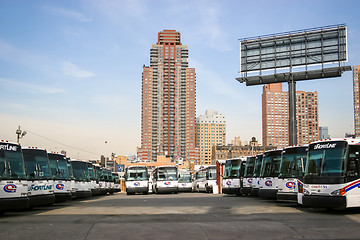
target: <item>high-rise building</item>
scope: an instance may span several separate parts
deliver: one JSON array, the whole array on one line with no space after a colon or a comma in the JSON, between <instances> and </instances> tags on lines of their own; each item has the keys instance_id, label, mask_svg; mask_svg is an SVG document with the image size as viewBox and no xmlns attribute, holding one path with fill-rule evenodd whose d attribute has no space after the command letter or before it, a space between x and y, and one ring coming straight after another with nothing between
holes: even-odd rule
<instances>
[{"instance_id":1,"label":"high-rise building","mask_svg":"<svg viewBox=\"0 0 360 240\"><path fill-rule=\"evenodd\" d=\"M354 117L355 135L356 137L360 137L360 65L358 65L353 67L353 91L354 111Z\"/></svg>"},{"instance_id":2,"label":"high-rise building","mask_svg":"<svg viewBox=\"0 0 360 240\"><path fill-rule=\"evenodd\" d=\"M288 131L289 133L288 125L289 118L288 109L288 92L282 90L282 83L274 83L274 84L263 85L262 102L262 122L263 142L263 146L276 146L280 148L288 146ZM296 110L297 132L297 141L299 145L306 144L310 142L318 140L319 136L318 117L318 93L314 92L296 91Z\"/></svg>"},{"instance_id":3,"label":"high-rise building","mask_svg":"<svg viewBox=\"0 0 360 240\"><path fill-rule=\"evenodd\" d=\"M206 110L205 115L201 115L196 118L196 147L199 148L199 154L200 156L198 164L204 165L205 164L211 164L211 149L213 145L225 145L226 129L226 119L224 115L220 114L215 110Z\"/></svg>"},{"instance_id":4,"label":"high-rise building","mask_svg":"<svg viewBox=\"0 0 360 240\"><path fill-rule=\"evenodd\" d=\"M320 125L319 130L319 140L324 139L330 139L330 135L328 133L328 127L321 127Z\"/></svg>"},{"instance_id":5,"label":"high-rise building","mask_svg":"<svg viewBox=\"0 0 360 240\"><path fill-rule=\"evenodd\" d=\"M173 160L182 159L186 161L196 161L198 158L198 151L195 147L195 127L196 105L196 76L194 68L188 68L188 50L186 45L182 45L180 38L180 33L173 30L165 30L158 33L158 42L152 45L150 52L150 66L143 66L142 83L142 108L141 131L141 146L138 150L138 157L143 160L149 160L156 161L157 156L170 156Z\"/></svg>"}]
</instances>

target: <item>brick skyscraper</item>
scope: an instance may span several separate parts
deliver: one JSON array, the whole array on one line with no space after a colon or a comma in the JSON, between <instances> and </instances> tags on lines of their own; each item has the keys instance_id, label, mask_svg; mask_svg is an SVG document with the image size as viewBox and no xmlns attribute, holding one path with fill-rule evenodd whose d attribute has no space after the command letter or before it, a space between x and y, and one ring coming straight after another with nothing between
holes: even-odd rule
<instances>
[{"instance_id":1,"label":"brick skyscraper","mask_svg":"<svg viewBox=\"0 0 360 240\"><path fill-rule=\"evenodd\" d=\"M173 30L165 30L158 33L158 42L151 47L150 54L150 66L143 66L142 85L142 110L141 133L141 148L138 149L138 157L143 160L149 160L156 161L158 155L166 155L171 157L175 160L181 158L186 161L198 161L198 149L195 148L195 127L196 105L196 76L194 68L188 68L188 50L186 45L182 45L180 38L180 33Z\"/></svg>"},{"instance_id":2,"label":"brick skyscraper","mask_svg":"<svg viewBox=\"0 0 360 240\"><path fill-rule=\"evenodd\" d=\"M282 83L274 83L274 84L263 85L262 102L262 118L263 146L268 146L270 145L280 147L282 148L288 146L288 123L289 119L288 108L288 92L282 91ZM312 92L296 91L296 110L297 132L297 140L299 145L308 144L308 143L319 139L318 108L318 92Z\"/></svg>"},{"instance_id":3,"label":"brick skyscraper","mask_svg":"<svg viewBox=\"0 0 360 240\"><path fill-rule=\"evenodd\" d=\"M354 111L354 117L355 135L356 137L360 137L360 65L358 65L353 67L353 91Z\"/></svg>"}]
</instances>

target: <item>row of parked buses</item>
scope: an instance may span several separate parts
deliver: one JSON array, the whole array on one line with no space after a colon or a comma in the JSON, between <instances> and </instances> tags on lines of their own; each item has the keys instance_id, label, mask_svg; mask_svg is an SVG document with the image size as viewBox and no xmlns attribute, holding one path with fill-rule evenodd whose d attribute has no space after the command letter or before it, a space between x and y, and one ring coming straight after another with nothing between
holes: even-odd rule
<instances>
[{"instance_id":1,"label":"row of parked buses","mask_svg":"<svg viewBox=\"0 0 360 240\"><path fill-rule=\"evenodd\" d=\"M120 191L120 181L117 173L113 173L109 170L92 163L78 160L72 160L59 153L50 153L43 149L35 148L23 148L18 144L1 140L0 143L0 212L25 209L37 206L42 206L73 199L84 198L102 194L112 193Z\"/></svg>"},{"instance_id":2,"label":"row of parked buses","mask_svg":"<svg viewBox=\"0 0 360 240\"><path fill-rule=\"evenodd\" d=\"M282 201L294 201L305 206L314 207L341 209L353 207L360 207L360 167L359 163L360 155L360 139L328 139L317 141L305 146L299 146L287 147L281 150L272 150L259 155L245 158L231 159L226 161L222 187L224 193L243 195L252 195Z\"/></svg>"},{"instance_id":3,"label":"row of parked buses","mask_svg":"<svg viewBox=\"0 0 360 240\"><path fill-rule=\"evenodd\" d=\"M128 166L125 172L126 190L128 195L139 193L148 194L149 192L158 193L177 193L180 191L197 191L212 192L213 186L216 186L216 166L207 166L193 173L188 170L178 170L176 166L161 166L157 167L151 171L145 166Z\"/></svg>"}]
</instances>

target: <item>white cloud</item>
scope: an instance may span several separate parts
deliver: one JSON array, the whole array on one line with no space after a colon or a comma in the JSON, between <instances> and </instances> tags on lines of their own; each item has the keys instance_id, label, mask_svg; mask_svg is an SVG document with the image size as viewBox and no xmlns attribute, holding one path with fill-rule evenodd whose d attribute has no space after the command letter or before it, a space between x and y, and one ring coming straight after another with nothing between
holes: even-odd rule
<instances>
[{"instance_id":1,"label":"white cloud","mask_svg":"<svg viewBox=\"0 0 360 240\"><path fill-rule=\"evenodd\" d=\"M77 78L87 78L95 76L95 74L91 72L81 69L73 63L66 61L62 63L63 67L63 72L66 76L67 75Z\"/></svg>"},{"instance_id":2,"label":"white cloud","mask_svg":"<svg viewBox=\"0 0 360 240\"><path fill-rule=\"evenodd\" d=\"M16 89L19 91L29 92L45 94L50 94L65 93L65 90L60 88L49 87L47 86L35 84L26 83L24 82L18 81L11 79L0 78L0 85L4 88L11 88Z\"/></svg>"},{"instance_id":3,"label":"white cloud","mask_svg":"<svg viewBox=\"0 0 360 240\"><path fill-rule=\"evenodd\" d=\"M60 15L64 17L76 20L82 22L91 22L92 20L91 18L87 17L83 14L79 12L76 11L63 8L55 7L46 7L44 8L58 15Z\"/></svg>"}]
</instances>

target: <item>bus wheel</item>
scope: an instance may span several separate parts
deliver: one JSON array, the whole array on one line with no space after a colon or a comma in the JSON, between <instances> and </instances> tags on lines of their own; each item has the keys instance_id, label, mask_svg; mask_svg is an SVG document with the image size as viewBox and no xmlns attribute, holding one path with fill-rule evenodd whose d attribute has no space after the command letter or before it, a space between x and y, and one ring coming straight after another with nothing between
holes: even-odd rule
<instances>
[{"instance_id":1,"label":"bus wheel","mask_svg":"<svg viewBox=\"0 0 360 240\"><path fill-rule=\"evenodd\" d=\"M144 195L148 195L148 191L144 191L143 193Z\"/></svg>"}]
</instances>

